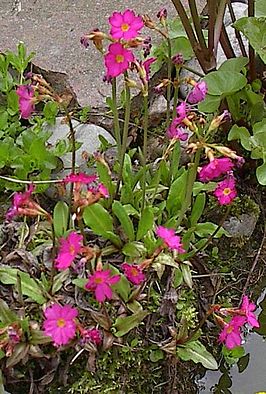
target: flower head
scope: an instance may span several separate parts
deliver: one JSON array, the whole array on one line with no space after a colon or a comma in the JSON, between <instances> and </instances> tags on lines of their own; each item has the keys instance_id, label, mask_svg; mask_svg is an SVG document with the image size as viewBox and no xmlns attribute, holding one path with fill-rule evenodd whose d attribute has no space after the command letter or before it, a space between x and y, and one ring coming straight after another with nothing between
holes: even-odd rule
<instances>
[{"instance_id":1,"label":"flower head","mask_svg":"<svg viewBox=\"0 0 266 394\"><path fill-rule=\"evenodd\" d=\"M113 78L118 76L126 71L129 67L130 63L134 61L134 56L132 52L124 47L120 42L115 42L117 43L110 44L108 50L110 51L104 56L105 60L105 65L107 69L107 77L111 77Z\"/></svg>"},{"instance_id":2,"label":"flower head","mask_svg":"<svg viewBox=\"0 0 266 394\"><path fill-rule=\"evenodd\" d=\"M181 141L186 141L188 138L188 133L184 128L180 127L177 126L175 120L173 120L170 125L167 131L167 137L170 139L177 139Z\"/></svg>"},{"instance_id":3,"label":"flower head","mask_svg":"<svg viewBox=\"0 0 266 394\"><path fill-rule=\"evenodd\" d=\"M160 237L169 248L173 250L177 250L179 254L185 253L185 251L181 242L181 237L175 234L175 230L174 229L170 229L163 226L158 226L156 230L156 235Z\"/></svg>"},{"instance_id":4,"label":"flower head","mask_svg":"<svg viewBox=\"0 0 266 394\"><path fill-rule=\"evenodd\" d=\"M50 307L46 308L44 312L45 320L43 324L44 330L46 335L52 337L55 346L65 345L72 339L75 337L76 329L76 324L75 319L78 315L77 309L72 307L68 305L62 306L58 304L55 304Z\"/></svg>"},{"instance_id":5,"label":"flower head","mask_svg":"<svg viewBox=\"0 0 266 394\"><path fill-rule=\"evenodd\" d=\"M119 281L120 279L120 275L111 275L111 270L96 270L88 279L88 281L85 287L87 290L92 291L95 293L95 297L98 302L104 302L106 298L111 300L112 296L112 292L111 285L113 285Z\"/></svg>"},{"instance_id":6,"label":"flower head","mask_svg":"<svg viewBox=\"0 0 266 394\"><path fill-rule=\"evenodd\" d=\"M180 65L184 63L184 59L182 53L179 53L175 54L172 58L172 60L173 64L178 65Z\"/></svg>"},{"instance_id":7,"label":"flower head","mask_svg":"<svg viewBox=\"0 0 266 394\"><path fill-rule=\"evenodd\" d=\"M33 86L29 85L21 85L17 88L16 92L19 97L19 109L21 114L21 118L25 119L29 119L31 115L35 108L34 105L35 100L34 95L34 90Z\"/></svg>"},{"instance_id":8,"label":"flower head","mask_svg":"<svg viewBox=\"0 0 266 394\"><path fill-rule=\"evenodd\" d=\"M139 285L141 283L146 279L144 275L140 266L136 264L132 264L123 263L121 266L124 272L126 277L129 281L135 285Z\"/></svg>"},{"instance_id":9,"label":"flower head","mask_svg":"<svg viewBox=\"0 0 266 394\"><path fill-rule=\"evenodd\" d=\"M96 329L98 328L85 329L81 327L78 327L81 335L82 337L82 342L86 342L85 343L89 341L93 342L96 345L100 345L102 340L102 336L100 330Z\"/></svg>"},{"instance_id":10,"label":"flower head","mask_svg":"<svg viewBox=\"0 0 266 394\"><path fill-rule=\"evenodd\" d=\"M222 205L229 205L234 199L237 195L237 193L235 187L235 180L233 176L232 176L218 183L214 192L213 193L217 198L221 206Z\"/></svg>"},{"instance_id":11,"label":"flower head","mask_svg":"<svg viewBox=\"0 0 266 394\"><path fill-rule=\"evenodd\" d=\"M246 320L245 317L239 316L235 316L230 320L229 324L224 322L224 326L219 336L219 341L225 344L226 347L231 350L232 349L236 347L241 345L241 341L242 341L240 328L244 325Z\"/></svg>"},{"instance_id":12,"label":"flower head","mask_svg":"<svg viewBox=\"0 0 266 394\"><path fill-rule=\"evenodd\" d=\"M109 22L111 26L110 35L115 39L120 39L129 40L133 39L138 35L140 30L143 28L144 24L141 16L136 16L134 11L127 9L124 13L116 12L109 18Z\"/></svg>"},{"instance_id":13,"label":"flower head","mask_svg":"<svg viewBox=\"0 0 266 394\"><path fill-rule=\"evenodd\" d=\"M192 90L189 94L187 99L191 104L195 104L204 100L208 90L207 85L205 81L201 81L201 82L196 83Z\"/></svg>"},{"instance_id":14,"label":"flower head","mask_svg":"<svg viewBox=\"0 0 266 394\"><path fill-rule=\"evenodd\" d=\"M149 81L150 77L150 70L151 64L153 64L157 59L154 57L150 57L152 58L149 58L144 61L143 61L142 65L145 71L146 75L146 81Z\"/></svg>"},{"instance_id":15,"label":"flower head","mask_svg":"<svg viewBox=\"0 0 266 394\"><path fill-rule=\"evenodd\" d=\"M59 270L63 270L68 268L72 263L80 251L81 251L82 245L83 236L78 234L77 233L73 231L66 237L68 238L61 238L60 241L59 253L55 261L55 265Z\"/></svg>"},{"instance_id":16,"label":"flower head","mask_svg":"<svg viewBox=\"0 0 266 394\"><path fill-rule=\"evenodd\" d=\"M212 160L206 165L202 167L199 173L199 177L200 181L205 182L211 181L212 180L220 176L221 175L226 173L232 170L234 166L234 164L231 159L225 157L223 158L215 158Z\"/></svg>"},{"instance_id":17,"label":"flower head","mask_svg":"<svg viewBox=\"0 0 266 394\"><path fill-rule=\"evenodd\" d=\"M145 38L143 42L143 52L144 58L148 57L150 54L152 46L151 41L151 37L149 36Z\"/></svg>"},{"instance_id":18,"label":"flower head","mask_svg":"<svg viewBox=\"0 0 266 394\"><path fill-rule=\"evenodd\" d=\"M254 313L253 311L256 309L256 305L253 303L249 301L248 296L244 295L243 298L240 310L245 314L246 318L246 322L252 327L254 327L258 328L260 325L257 318Z\"/></svg>"},{"instance_id":19,"label":"flower head","mask_svg":"<svg viewBox=\"0 0 266 394\"><path fill-rule=\"evenodd\" d=\"M67 176L63 179L63 182L67 184L68 183L74 183L89 184L94 182L98 179L97 175L88 175L84 173L80 173L78 174L71 174Z\"/></svg>"},{"instance_id":20,"label":"flower head","mask_svg":"<svg viewBox=\"0 0 266 394\"><path fill-rule=\"evenodd\" d=\"M174 121L176 125L180 125L184 120L187 116L188 110L188 105L184 102L183 102L179 104L176 109L177 113L177 117L174 120Z\"/></svg>"}]
</instances>

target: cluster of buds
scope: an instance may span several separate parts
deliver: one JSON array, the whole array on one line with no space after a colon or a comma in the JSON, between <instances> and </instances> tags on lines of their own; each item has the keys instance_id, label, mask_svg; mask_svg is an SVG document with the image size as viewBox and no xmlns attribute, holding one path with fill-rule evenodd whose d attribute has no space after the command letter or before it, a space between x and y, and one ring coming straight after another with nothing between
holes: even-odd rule
<instances>
[{"instance_id":1,"label":"cluster of buds","mask_svg":"<svg viewBox=\"0 0 266 394\"><path fill-rule=\"evenodd\" d=\"M14 350L14 347L20 342L22 335L22 329L15 323L13 323L5 327L1 328L0 329L0 349L5 352L6 357L7 357L11 356Z\"/></svg>"}]
</instances>

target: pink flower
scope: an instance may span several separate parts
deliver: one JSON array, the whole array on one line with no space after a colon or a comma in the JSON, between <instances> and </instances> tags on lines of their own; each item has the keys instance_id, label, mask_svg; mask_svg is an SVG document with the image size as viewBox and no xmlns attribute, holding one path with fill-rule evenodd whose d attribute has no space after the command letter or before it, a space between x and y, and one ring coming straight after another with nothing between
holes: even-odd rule
<instances>
[{"instance_id":1,"label":"pink flower","mask_svg":"<svg viewBox=\"0 0 266 394\"><path fill-rule=\"evenodd\" d=\"M92 291L95 293L95 297L98 302L104 302L106 298L111 300L112 296L112 292L111 285L113 285L119 281L120 279L120 275L117 275L111 276L111 270L96 270L88 279L88 281L85 287L87 290Z\"/></svg>"},{"instance_id":2,"label":"pink flower","mask_svg":"<svg viewBox=\"0 0 266 394\"><path fill-rule=\"evenodd\" d=\"M109 45L109 52L104 56L105 60L105 65L107 69L107 78L114 77L116 77L123 73L129 68L130 62L134 62L134 57L133 53L129 50L124 48L122 44L118 42Z\"/></svg>"},{"instance_id":3,"label":"pink flower","mask_svg":"<svg viewBox=\"0 0 266 394\"><path fill-rule=\"evenodd\" d=\"M183 102L177 106L176 110L177 112L177 116L173 121L175 125L176 126L180 125L185 119L187 117L187 113L189 109L188 105L184 102Z\"/></svg>"},{"instance_id":4,"label":"pink flower","mask_svg":"<svg viewBox=\"0 0 266 394\"><path fill-rule=\"evenodd\" d=\"M246 322L252 327L256 327L257 329L260 325L257 319L257 318L253 312L256 308L256 306L254 303L250 302L247 296L245 295L244 294L240 310L244 313L246 317Z\"/></svg>"},{"instance_id":5,"label":"pink flower","mask_svg":"<svg viewBox=\"0 0 266 394\"><path fill-rule=\"evenodd\" d=\"M59 252L55 262L55 267L59 269L60 270L64 270L68 268L72 263L80 251L81 251L82 245L83 236L78 234L77 233L73 231L68 235L66 239L61 237L60 242Z\"/></svg>"},{"instance_id":6,"label":"pink flower","mask_svg":"<svg viewBox=\"0 0 266 394\"><path fill-rule=\"evenodd\" d=\"M29 119L31 115L35 108L34 105L34 88L30 85L21 85L17 88L16 92L19 97L19 109L21 114L21 118L25 119Z\"/></svg>"},{"instance_id":7,"label":"pink flower","mask_svg":"<svg viewBox=\"0 0 266 394\"><path fill-rule=\"evenodd\" d=\"M141 16L136 16L134 11L127 9L124 13L116 12L109 18L109 22L111 26L110 35L115 39L119 39L130 40L135 38L139 34L139 30L143 29L144 24Z\"/></svg>"},{"instance_id":8,"label":"pink flower","mask_svg":"<svg viewBox=\"0 0 266 394\"><path fill-rule=\"evenodd\" d=\"M221 206L222 205L227 205L231 204L231 203L237 195L237 193L235 187L235 180L232 176L218 183L216 188L214 192L213 193L217 198Z\"/></svg>"},{"instance_id":9,"label":"pink flower","mask_svg":"<svg viewBox=\"0 0 266 394\"><path fill-rule=\"evenodd\" d=\"M184 63L184 59L182 53L178 53L172 57L172 60L173 64L178 65L180 65Z\"/></svg>"},{"instance_id":10,"label":"pink flower","mask_svg":"<svg viewBox=\"0 0 266 394\"><path fill-rule=\"evenodd\" d=\"M63 180L64 183L78 183L87 184L95 182L97 179L98 178L97 175L88 175L84 173L80 173L78 174L71 174L65 177Z\"/></svg>"},{"instance_id":11,"label":"pink flower","mask_svg":"<svg viewBox=\"0 0 266 394\"><path fill-rule=\"evenodd\" d=\"M201 82L196 83L192 90L189 94L187 99L191 104L195 104L204 100L208 90L207 85L205 81L201 81Z\"/></svg>"},{"instance_id":12,"label":"pink flower","mask_svg":"<svg viewBox=\"0 0 266 394\"><path fill-rule=\"evenodd\" d=\"M132 264L132 265L125 263L124 262L121 266L124 271L126 277L129 281L135 285L139 285L141 283L146 279L144 275L140 266L136 264Z\"/></svg>"},{"instance_id":13,"label":"pink flower","mask_svg":"<svg viewBox=\"0 0 266 394\"><path fill-rule=\"evenodd\" d=\"M181 141L186 141L188 138L188 133L184 128L176 126L175 118L171 123L168 129L166 134L169 139L177 139Z\"/></svg>"},{"instance_id":14,"label":"pink flower","mask_svg":"<svg viewBox=\"0 0 266 394\"><path fill-rule=\"evenodd\" d=\"M79 315L77 309L72 307L68 305L62 306L58 304L55 304L50 307L46 308L44 312L45 318L46 318L43 324L44 330L46 335L52 337L54 342L55 346L65 345L72 339L75 337L76 329L76 323L74 319Z\"/></svg>"},{"instance_id":15,"label":"pink flower","mask_svg":"<svg viewBox=\"0 0 266 394\"><path fill-rule=\"evenodd\" d=\"M99 194L101 196L99 197L109 198L109 192L107 188L101 183L97 184L99 185L93 186L88 186L88 192L89 192L95 195Z\"/></svg>"},{"instance_id":16,"label":"pink flower","mask_svg":"<svg viewBox=\"0 0 266 394\"><path fill-rule=\"evenodd\" d=\"M85 343L88 341L90 341L96 344L96 345L100 345L100 344L102 340L102 336L100 330L96 329L98 328L93 328L91 329L86 330L84 329L80 330L82 338Z\"/></svg>"},{"instance_id":17,"label":"pink flower","mask_svg":"<svg viewBox=\"0 0 266 394\"><path fill-rule=\"evenodd\" d=\"M153 64L157 59L154 57L153 57L146 59L142 64L142 65L144 68L146 75L146 80L149 81L150 77L150 68L151 64Z\"/></svg>"},{"instance_id":18,"label":"pink flower","mask_svg":"<svg viewBox=\"0 0 266 394\"><path fill-rule=\"evenodd\" d=\"M224 345L230 350L236 347L241 345L241 341L242 341L240 329L245 323L246 320L245 317L239 316L234 316L228 324L224 322L224 326L219 336L219 341L226 344Z\"/></svg>"},{"instance_id":19,"label":"pink flower","mask_svg":"<svg viewBox=\"0 0 266 394\"><path fill-rule=\"evenodd\" d=\"M199 179L203 182L211 181L212 180L217 177L230 171L233 169L234 165L231 159L227 158L223 157L225 158L215 158L212 160L206 165L202 167L199 173Z\"/></svg>"},{"instance_id":20,"label":"pink flower","mask_svg":"<svg viewBox=\"0 0 266 394\"><path fill-rule=\"evenodd\" d=\"M185 253L185 251L181 242L181 237L177 235L175 235L175 231L174 229L170 229L163 226L158 226L156 230L156 235L163 239L164 243L171 249L173 250L177 250L179 254Z\"/></svg>"}]
</instances>

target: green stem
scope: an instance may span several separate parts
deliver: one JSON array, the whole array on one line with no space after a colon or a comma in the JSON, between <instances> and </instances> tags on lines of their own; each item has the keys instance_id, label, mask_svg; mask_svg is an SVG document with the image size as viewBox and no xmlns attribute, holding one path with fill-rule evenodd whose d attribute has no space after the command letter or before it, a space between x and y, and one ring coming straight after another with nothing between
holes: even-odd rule
<instances>
[{"instance_id":1,"label":"green stem","mask_svg":"<svg viewBox=\"0 0 266 394\"><path fill-rule=\"evenodd\" d=\"M203 47L206 51L207 49L207 48L204 36L202 30L196 4L195 0L189 0L189 5L193 22L196 34L199 42L203 50Z\"/></svg>"},{"instance_id":2,"label":"green stem","mask_svg":"<svg viewBox=\"0 0 266 394\"><path fill-rule=\"evenodd\" d=\"M191 167L188 171L188 178L186 188L186 193L185 198L181 207L179 217L177 221L176 228L178 228L182 222L183 219L185 215L191 204L191 200L192 196L194 183L196 179L197 175L197 171L199 164L201 152L201 149L198 149L195 155L194 163L191 163Z\"/></svg>"},{"instance_id":3,"label":"green stem","mask_svg":"<svg viewBox=\"0 0 266 394\"><path fill-rule=\"evenodd\" d=\"M114 120L114 132L117 145L118 157L119 162L121 162L121 137L120 130L119 119L117 103L117 93L116 78L113 78L112 81L112 109Z\"/></svg>"},{"instance_id":4,"label":"green stem","mask_svg":"<svg viewBox=\"0 0 266 394\"><path fill-rule=\"evenodd\" d=\"M166 127L168 127L170 123L170 110L171 92L171 82L172 64L172 54L171 41L169 37L167 39L168 56L167 63L167 74L168 82L166 95L167 101L167 110Z\"/></svg>"},{"instance_id":5,"label":"green stem","mask_svg":"<svg viewBox=\"0 0 266 394\"><path fill-rule=\"evenodd\" d=\"M197 75L202 78L205 76L205 75L200 72L189 67L185 65L182 65L181 67L186 70L195 74L196 75Z\"/></svg>"},{"instance_id":6,"label":"green stem","mask_svg":"<svg viewBox=\"0 0 266 394\"><path fill-rule=\"evenodd\" d=\"M75 132L72 121L71 116L66 108L66 114L69 126L70 131L71 145L71 150L72 154L71 159L71 173L74 174L75 174L76 168L76 149ZM68 226L69 226L71 220L72 206L73 194L74 184L72 183L71 182L70 187L69 203L69 207Z\"/></svg>"},{"instance_id":7,"label":"green stem","mask_svg":"<svg viewBox=\"0 0 266 394\"><path fill-rule=\"evenodd\" d=\"M121 182L124 162L127 145L128 133L129 129L130 117L131 104L130 97L130 89L127 84L126 82L125 84L125 112L124 123L122 139L121 153L120 164L119 174L117 184L116 195L118 194L119 188ZM127 77L127 73L125 73L125 78Z\"/></svg>"},{"instance_id":8,"label":"green stem","mask_svg":"<svg viewBox=\"0 0 266 394\"><path fill-rule=\"evenodd\" d=\"M144 113L143 120L143 153L143 166L144 170L143 175L143 183L142 187L143 192L142 195L142 204L141 208L142 212L145 207L146 199L146 182L147 170L146 166L147 162L147 146L148 126L148 95L145 95L143 98Z\"/></svg>"}]
</instances>

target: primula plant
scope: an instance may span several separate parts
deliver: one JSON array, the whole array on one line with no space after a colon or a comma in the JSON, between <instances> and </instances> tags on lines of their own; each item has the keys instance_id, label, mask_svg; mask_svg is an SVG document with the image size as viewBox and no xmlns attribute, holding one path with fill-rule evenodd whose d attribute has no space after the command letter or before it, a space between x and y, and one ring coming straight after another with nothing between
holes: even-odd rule
<instances>
[{"instance_id":1,"label":"primula plant","mask_svg":"<svg viewBox=\"0 0 266 394\"><path fill-rule=\"evenodd\" d=\"M51 180L58 188L61 200L49 206L35 191L40 182L25 175L20 180L16 172L7 181L27 186L25 191L17 191L12 198L12 203L6 214L5 227L24 225L17 244L11 237L3 246L4 255L0 269L1 294L0 307L0 349L1 365L8 385L12 385L12 379L20 379L22 368L29 366L29 377L36 392L50 392L46 385L52 381L64 360L68 359L66 371L87 362L89 392L107 392L98 390L122 390L128 385L128 392L146 392L145 379L125 371L123 376L113 375L116 365L126 365L126 360L130 360L132 370L143 363L154 364L149 370L153 386L159 385L163 379L165 392L174 392L178 384L177 375L177 362L201 363L206 369L217 369L219 355L210 352L213 344L228 358L229 353L243 344L246 326L258 328L259 323L254 312L256 307L246 294L249 289L245 286L239 305L225 298L215 299L216 292L206 296L200 284L201 277L219 276L226 282L226 272L201 271L203 264L198 262L201 256L211 256L220 246L219 240L230 236L223 226L233 206L242 199L242 190L238 181L246 159L220 139L222 129L234 126L234 114L219 106L207 114L199 108L214 94L208 75L200 81L180 77L180 70L185 66L182 53L174 53L166 10L160 10L155 21L146 15L141 16L128 9L122 12L115 12L109 17L110 32L102 32L97 29L84 35L80 43L88 49L92 41L102 58L105 69L105 82L110 84L111 97L108 101L113 117L113 132L116 142L116 160L111 166L102 152L94 152L90 174L78 172L75 157L76 151L75 134L65 98L58 96L41 76L33 74L24 79L24 69L15 90L21 117L30 123L22 133L34 132L36 104L48 101L56 105L64 114L70 130L72 165L70 173L62 179ZM149 152L149 93L151 89L151 67L157 63L156 57L150 57L151 40L145 36L147 29L157 32L162 38L167 49L167 75L153 90L157 94L165 94L167 101L167 111L160 128L161 154L153 160ZM135 93L140 94L143 105L139 126L140 133L138 146L128 146L128 137L130 132L131 98ZM120 119L117 80L122 78L124 85L124 120ZM110 358L113 364L107 372L110 379L107 388L101 378L108 362ZM208 215L211 205L218 213L217 220L211 221ZM206 329L208 323L212 325L215 339L210 341ZM187 96L182 99L180 93L181 84L188 87ZM21 260L18 265L13 250L18 251ZM124 352L124 362L117 355ZM199 305L205 296L204 309ZM34 357L34 371L30 365Z\"/></svg>"}]
</instances>

